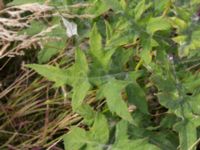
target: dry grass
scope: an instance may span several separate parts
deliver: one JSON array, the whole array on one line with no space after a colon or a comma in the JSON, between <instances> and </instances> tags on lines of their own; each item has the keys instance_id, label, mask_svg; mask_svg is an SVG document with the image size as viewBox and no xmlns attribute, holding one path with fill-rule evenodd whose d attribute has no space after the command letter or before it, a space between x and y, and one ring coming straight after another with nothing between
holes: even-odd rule
<instances>
[{"instance_id":1,"label":"dry grass","mask_svg":"<svg viewBox=\"0 0 200 150\"><path fill-rule=\"evenodd\" d=\"M0 55L0 59L6 57L14 57L19 55L23 55L25 49L29 49L33 47L41 46L40 43L40 39L44 37L46 32L51 32L51 30L56 27L51 27L40 33L31 37L27 35L19 35L18 32L25 28L28 28L30 24L33 20L43 18L45 14L46 14L54 8L51 7L46 5L42 5L35 3L33 4L26 4L18 6L15 6L9 7L0 11L0 48L1 46ZM14 44L17 46L12 46ZM29 13L30 15L26 14Z\"/></svg>"},{"instance_id":2,"label":"dry grass","mask_svg":"<svg viewBox=\"0 0 200 150\"><path fill-rule=\"evenodd\" d=\"M18 6L14 6L0 10L0 90L0 149L25 150L37 148L38 150L42 148L58 150L62 148L61 136L66 133L71 125L81 125L81 117L71 111L70 99L66 97L65 92L67 92L65 88L54 88L52 83L37 75L36 73L25 68L23 64L28 63L34 63L36 54L35 48L42 48L41 40L48 40L47 33L51 32L55 25L48 28L33 36L23 35L19 35L18 32L25 28L29 28L30 23L31 21L59 14L48 13L54 8L48 6L35 3L33 4L27 4ZM56 65L66 58L65 51L64 51L49 62L49 64ZM70 66L73 62L73 55L69 55L68 62L61 66L63 67ZM88 103L92 103L95 99L92 93L87 98ZM73 45L67 45L66 50L73 51ZM71 7L86 7L81 5L75 5ZM67 17L81 17L83 16L72 15ZM28 12L32 12L27 15L23 16ZM87 15L83 17L92 17Z\"/></svg>"}]
</instances>

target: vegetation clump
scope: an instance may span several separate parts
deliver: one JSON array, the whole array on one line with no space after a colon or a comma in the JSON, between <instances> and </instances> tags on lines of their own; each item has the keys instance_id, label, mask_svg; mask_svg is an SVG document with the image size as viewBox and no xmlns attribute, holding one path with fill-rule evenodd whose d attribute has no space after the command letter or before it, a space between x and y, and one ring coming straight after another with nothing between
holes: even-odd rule
<instances>
[{"instance_id":1,"label":"vegetation clump","mask_svg":"<svg viewBox=\"0 0 200 150\"><path fill-rule=\"evenodd\" d=\"M199 38L200 34L200 0L140 0L64 0L60 1L52 0L31 0L27 2L23 0L14 0L12 1L1 1L4 6L0 4L0 47L0 100L0 149L27 149L103 150L147 150L194 150L199 149L200 135L200 73L200 50Z\"/></svg>"}]
</instances>

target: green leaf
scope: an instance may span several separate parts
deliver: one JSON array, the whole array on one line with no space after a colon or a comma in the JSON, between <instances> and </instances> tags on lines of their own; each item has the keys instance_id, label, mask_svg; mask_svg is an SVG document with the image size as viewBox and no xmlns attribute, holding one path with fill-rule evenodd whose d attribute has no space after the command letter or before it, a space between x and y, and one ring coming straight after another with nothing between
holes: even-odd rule
<instances>
[{"instance_id":1,"label":"green leaf","mask_svg":"<svg viewBox=\"0 0 200 150\"><path fill-rule=\"evenodd\" d=\"M55 82L56 86L61 86L67 83L67 75L64 70L60 69L60 68L48 65L31 64L30 64L29 65L25 65L28 67L35 70L37 73L45 77L49 80Z\"/></svg>"},{"instance_id":2,"label":"green leaf","mask_svg":"<svg viewBox=\"0 0 200 150\"><path fill-rule=\"evenodd\" d=\"M192 35L191 39L192 37L191 46L194 50L195 49L199 48L200 46L198 42L199 42L200 30L199 28L198 30L194 31L193 31Z\"/></svg>"},{"instance_id":3,"label":"green leaf","mask_svg":"<svg viewBox=\"0 0 200 150\"><path fill-rule=\"evenodd\" d=\"M48 49L45 48L41 50L40 51L38 54L38 62L39 64L47 62L54 56L59 52L59 50L54 48L46 48Z\"/></svg>"},{"instance_id":4,"label":"green leaf","mask_svg":"<svg viewBox=\"0 0 200 150\"><path fill-rule=\"evenodd\" d=\"M146 149L154 150L159 150L159 148L154 145L149 143L147 138L141 139L141 137L146 137L152 134L152 136L155 136L155 133L152 133L148 131L145 131L145 129L136 127L134 126L130 126L127 121L121 120L123 121L118 122L116 126L115 139L115 141L113 145L113 149L119 149L128 150L137 149L141 150ZM132 139L129 138L134 134L138 135L136 136ZM132 130L129 129L132 128ZM140 137L140 139L137 138ZM138 144L141 143L143 144ZM150 138L149 140L151 140ZM127 146L124 146L125 145Z\"/></svg>"},{"instance_id":5,"label":"green leaf","mask_svg":"<svg viewBox=\"0 0 200 150\"><path fill-rule=\"evenodd\" d=\"M145 97L146 97L144 92L142 88L135 82L136 83L130 84L126 87L126 89L129 103L131 103L135 105L140 111L146 114L150 114L148 112L148 107L147 102Z\"/></svg>"},{"instance_id":6,"label":"green leaf","mask_svg":"<svg viewBox=\"0 0 200 150\"><path fill-rule=\"evenodd\" d=\"M128 5L127 6L127 1L125 0L120 0L120 4L124 11L126 9Z\"/></svg>"},{"instance_id":7,"label":"green leaf","mask_svg":"<svg viewBox=\"0 0 200 150\"><path fill-rule=\"evenodd\" d=\"M183 82L183 86L189 91L187 92L192 92L199 88L200 86L200 73L195 74L191 73L189 73L189 74L185 80Z\"/></svg>"},{"instance_id":8,"label":"green leaf","mask_svg":"<svg viewBox=\"0 0 200 150\"><path fill-rule=\"evenodd\" d=\"M185 20L186 22L190 22L191 20L192 15L190 11L189 10L182 7L175 6L175 11L181 19Z\"/></svg>"},{"instance_id":9,"label":"green leaf","mask_svg":"<svg viewBox=\"0 0 200 150\"><path fill-rule=\"evenodd\" d=\"M194 123L186 121L184 121L177 123L175 126L175 130L179 133L180 145L180 149L182 150L196 150L196 146L195 146L191 149L192 145L196 142L197 138L197 128L196 130L197 126Z\"/></svg>"},{"instance_id":10,"label":"green leaf","mask_svg":"<svg viewBox=\"0 0 200 150\"><path fill-rule=\"evenodd\" d=\"M111 57L115 51L115 49L110 49L105 51L102 46L102 38L99 32L98 31L96 24L93 27L93 28L90 35L90 52L94 60L94 63L96 63L96 67L100 67L99 66L103 68L103 70L107 71L108 69Z\"/></svg>"},{"instance_id":11,"label":"green leaf","mask_svg":"<svg viewBox=\"0 0 200 150\"><path fill-rule=\"evenodd\" d=\"M39 21L32 21L30 26L27 28L26 28L19 32L21 34L26 34L30 36L32 36L41 32L42 32L42 30L46 29L48 26L43 23L45 22Z\"/></svg>"},{"instance_id":12,"label":"green leaf","mask_svg":"<svg viewBox=\"0 0 200 150\"><path fill-rule=\"evenodd\" d=\"M101 91L103 96L104 95L106 97L106 101L108 106L110 110L110 111L115 113L122 118L132 123L133 123L133 120L129 112L128 111L127 105L124 100L123 100L121 95L122 89L123 89L130 83L126 81L114 80L116 79L111 79L102 87Z\"/></svg>"},{"instance_id":13,"label":"green leaf","mask_svg":"<svg viewBox=\"0 0 200 150\"><path fill-rule=\"evenodd\" d=\"M66 47L66 35L62 33L66 32L65 31L61 26L59 17L54 17L56 18L52 18L51 22L47 22L50 24L50 23L56 26L52 31L45 34L45 36L48 36L48 40L44 39L46 40L41 39L40 41L43 46L43 47L39 52L37 57L40 64L43 63L47 62L51 59L50 58L57 54ZM41 20L37 21L33 20L35 21L32 21L30 26L27 28L19 32L19 34L25 34L31 36L38 34L50 26L46 23Z\"/></svg>"},{"instance_id":14,"label":"green leaf","mask_svg":"<svg viewBox=\"0 0 200 150\"><path fill-rule=\"evenodd\" d=\"M106 29L106 44L108 44L110 39L111 39L113 31L111 26L108 21L105 21Z\"/></svg>"},{"instance_id":15,"label":"green leaf","mask_svg":"<svg viewBox=\"0 0 200 150\"><path fill-rule=\"evenodd\" d=\"M141 42L143 48L141 54L140 54L142 59L145 63L146 64L148 65L148 63L149 65L152 59L151 50L152 48L151 37L147 36L148 35L143 35Z\"/></svg>"},{"instance_id":16,"label":"green leaf","mask_svg":"<svg viewBox=\"0 0 200 150\"><path fill-rule=\"evenodd\" d=\"M127 135L128 127L128 122L123 120L122 120L119 122L118 123L116 126L115 138L116 138L115 142L120 142L120 140L123 140L128 139L128 133Z\"/></svg>"},{"instance_id":17,"label":"green leaf","mask_svg":"<svg viewBox=\"0 0 200 150\"><path fill-rule=\"evenodd\" d=\"M186 41L180 44L179 50L178 53L179 51L179 55L182 59L182 57L187 57L191 55L195 55L199 52L195 50L198 50L200 48L199 43L200 29L196 30L193 30L195 31L191 32L189 37L187 36L189 38L186 38Z\"/></svg>"},{"instance_id":18,"label":"green leaf","mask_svg":"<svg viewBox=\"0 0 200 150\"><path fill-rule=\"evenodd\" d=\"M161 150L161 149L154 145L149 143L148 142L146 139L129 140L128 140L124 139L114 144L113 149L126 150Z\"/></svg>"},{"instance_id":19,"label":"green leaf","mask_svg":"<svg viewBox=\"0 0 200 150\"><path fill-rule=\"evenodd\" d=\"M102 150L102 149L108 140L109 136L109 130L107 120L103 114L98 113L95 118L95 121L92 127L89 131L86 131L80 128L74 127L72 127L69 133L64 135L63 137L65 149L68 150L78 150L82 148L84 146L86 146L87 150L97 149L98 150Z\"/></svg>"},{"instance_id":20,"label":"green leaf","mask_svg":"<svg viewBox=\"0 0 200 150\"><path fill-rule=\"evenodd\" d=\"M191 1L192 5L195 5L200 4L200 1L198 0L193 0Z\"/></svg>"},{"instance_id":21,"label":"green leaf","mask_svg":"<svg viewBox=\"0 0 200 150\"><path fill-rule=\"evenodd\" d=\"M171 26L169 22L166 18L160 17L154 17L156 18L151 18L147 24L147 29L146 27L148 34L149 32L152 36L156 31L167 30L171 28Z\"/></svg>"},{"instance_id":22,"label":"green leaf","mask_svg":"<svg viewBox=\"0 0 200 150\"><path fill-rule=\"evenodd\" d=\"M65 48L65 41L63 41L64 39L61 41L60 39L59 41L55 40L53 42L53 38L52 41L48 43L45 44L43 49L39 51L41 52L38 53L37 59L38 57L38 62L40 63L44 63L49 61L50 59L61 51Z\"/></svg>"},{"instance_id":23,"label":"green leaf","mask_svg":"<svg viewBox=\"0 0 200 150\"><path fill-rule=\"evenodd\" d=\"M78 84L77 82L76 86L75 84L73 90L72 102L72 106L73 110L77 110L82 104L82 103L90 88L90 85L87 79L83 79L85 80L80 80Z\"/></svg>"},{"instance_id":24,"label":"green leaf","mask_svg":"<svg viewBox=\"0 0 200 150\"><path fill-rule=\"evenodd\" d=\"M109 129L107 120L104 115L103 115L99 113L97 114L96 114L94 123L90 131L90 138L98 143L103 145L104 144L108 141L109 137Z\"/></svg>"},{"instance_id":25,"label":"green leaf","mask_svg":"<svg viewBox=\"0 0 200 150\"><path fill-rule=\"evenodd\" d=\"M156 11L158 15L159 14L163 13L163 12L169 4L171 0L165 0L159 1L161 0L156 0L154 1L154 5L155 13Z\"/></svg>"},{"instance_id":26,"label":"green leaf","mask_svg":"<svg viewBox=\"0 0 200 150\"><path fill-rule=\"evenodd\" d=\"M90 88L90 84L87 78L88 68L89 70L87 60L85 54L79 49L76 50L75 63L73 67L74 70L73 71L74 76L73 85L72 84L73 88L72 103L72 109L76 111L81 105Z\"/></svg>"},{"instance_id":27,"label":"green leaf","mask_svg":"<svg viewBox=\"0 0 200 150\"><path fill-rule=\"evenodd\" d=\"M120 121L116 126L115 139L115 141L113 145L113 149L126 150L136 150L134 149L139 150L160 150L160 148L159 148L154 145L149 143L148 140L149 139L129 139L128 130L128 124L127 122L123 120L124 121ZM136 131L134 130L134 132L138 132Z\"/></svg>"},{"instance_id":28,"label":"green leaf","mask_svg":"<svg viewBox=\"0 0 200 150\"><path fill-rule=\"evenodd\" d=\"M67 37L65 33L65 29L61 26L60 22L60 18L55 18L50 22L53 24L57 24L59 25L46 35L49 37L48 41L46 40L42 41L43 47L43 48L38 54L37 58L39 63L44 63L48 62L51 58L60 52L62 52L66 47L66 41Z\"/></svg>"},{"instance_id":29,"label":"green leaf","mask_svg":"<svg viewBox=\"0 0 200 150\"><path fill-rule=\"evenodd\" d=\"M146 3L146 0L141 0L136 6L134 10L135 14L135 19L136 21L140 19L143 13L150 7L151 7L152 3L147 4L149 5L144 4Z\"/></svg>"},{"instance_id":30,"label":"green leaf","mask_svg":"<svg viewBox=\"0 0 200 150\"><path fill-rule=\"evenodd\" d=\"M142 128L142 125L137 126L139 127L133 126L129 126L128 134L130 138L131 136L133 140L134 139L141 139L141 138L145 140L145 139L149 141L148 144L150 144L150 143L155 145L157 149L166 150L177 150L178 144L178 138L176 133L172 130L164 128L165 129L159 128L159 130L157 127L150 129L152 127ZM160 132L157 132L157 128L159 131ZM148 116L148 120L150 119ZM144 121L145 122L146 118ZM143 118L144 120L144 117ZM153 130L155 131L152 131Z\"/></svg>"},{"instance_id":31,"label":"green leaf","mask_svg":"<svg viewBox=\"0 0 200 150\"><path fill-rule=\"evenodd\" d=\"M108 7L114 10L115 11L121 11L123 9L122 6L118 0L102 0L107 6Z\"/></svg>"},{"instance_id":32,"label":"green leaf","mask_svg":"<svg viewBox=\"0 0 200 150\"><path fill-rule=\"evenodd\" d=\"M76 76L80 75L80 78L76 78L76 80L80 80L78 79L83 78L87 75L89 69L88 66L88 65L87 59L83 51L82 50L78 48L76 51L75 56L74 72L75 77Z\"/></svg>"},{"instance_id":33,"label":"green leaf","mask_svg":"<svg viewBox=\"0 0 200 150\"><path fill-rule=\"evenodd\" d=\"M191 107L193 113L196 114L200 115L200 94L199 94L195 96L194 96L190 99L188 100L190 101L188 101Z\"/></svg>"},{"instance_id":34,"label":"green leaf","mask_svg":"<svg viewBox=\"0 0 200 150\"><path fill-rule=\"evenodd\" d=\"M82 148L80 147L83 147L88 141L88 139L86 131L80 128L76 127L73 127L71 128L69 133L64 135L63 137L65 150L78 150Z\"/></svg>"},{"instance_id":35,"label":"green leaf","mask_svg":"<svg viewBox=\"0 0 200 150\"><path fill-rule=\"evenodd\" d=\"M171 127L169 130L165 129L161 130L160 131L159 133L155 132L152 132L150 136L149 137L150 141L154 144L158 146L161 150L177 150L178 144L178 138L175 132L171 130L170 131ZM156 137L155 135L156 133Z\"/></svg>"},{"instance_id":36,"label":"green leaf","mask_svg":"<svg viewBox=\"0 0 200 150\"><path fill-rule=\"evenodd\" d=\"M176 85L175 84L175 80L172 78L164 76L159 75L155 75L155 73L152 77L153 82L158 86L159 90L164 91L167 93L176 93L177 91ZM174 96L177 96L177 94L174 94ZM167 73L167 70L166 71Z\"/></svg>"},{"instance_id":37,"label":"green leaf","mask_svg":"<svg viewBox=\"0 0 200 150\"><path fill-rule=\"evenodd\" d=\"M187 37L183 35L178 35L180 36L177 36L173 38L172 38L174 42L178 43L179 45L183 45L183 43L187 41L186 40Z\"/></svg>"},{"instance_id":38,"label":"green leaf","mask_svg":"<svg viewBox=\"0 0 200 150\"><path fill-rule=\"evenodd\" d=\"M111 68L112 71L117 73L122 72L123 72L124 67L128 62L133 55L133 51L130 50L128 51L124 49L117 49L115 53L112 57Z\"/></svg>"},{"instance_id":39,"label":"green leaf","mask_svg":"<svg viewBox=\"0 0 200 150\"><path fill-rule=\"evenodd\" d=\"M163 128L168 128L168 129L172 128L175 123L176 123L178 119L177 118L174 114L168 114L163 118L162 119L160 123L160 126Z\"/></svg>"},{"instance_id":40,"label":"green leaf","mask_svg":"<svg viewBox=\"0 0 200 150\"><path fill-rule=\"evenodd\" d=\"M96 17L100 16L101 15L107 11L109 10L109 9L108 5L101 0L96 0L95 2L94 0L93 7L91 7L87 10L89 14L91 14L95 16Z\"/></svg>"},{"instance_id":41,"label":"green leaf","mask_svg":"<svg viewBox=\"0 0 200 150\"><path fill-rule=\"evenodd\" d=\"M82 104L81 107L78 107L80 108L75 111L82 116L84 120L83 121L85 124L90 125L94 122L95 116L95 112L90 105L86 104Z\"/></svg>"},{"instance_id":42,"label":"green leaf","mask_svg":"<svg viewBox=\"0 0 200 150\"><path fill-rule=\"evenodd\" d=\"M175 17L171 17L170 19L170 23L171 22L173 27L180 29L178 30L183 30L187 28L188 26L188 24L183 20L179 18Z\"/></svg>"},{"instance_id":43,"label":"green leaf","mask_svg":"<svg viewBox=\"0 0 200 150\"><path fill-rule=\"evenodd\" d=\"M94 24L94 25L91 32L90 37L90 42L89 40L90 44L90 51L93 56L98 59L103 56L102 45L102 38L99 32L98 31L96 24Z\"/></svg>"}]
</instances>

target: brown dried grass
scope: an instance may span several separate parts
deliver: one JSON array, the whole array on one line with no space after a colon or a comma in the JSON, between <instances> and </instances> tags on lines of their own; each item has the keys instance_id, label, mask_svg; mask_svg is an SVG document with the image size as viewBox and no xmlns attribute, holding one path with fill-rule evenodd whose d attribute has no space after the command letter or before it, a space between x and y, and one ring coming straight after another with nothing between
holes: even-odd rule
<instances>
[{"instance_id":1,"label":"brown dried grass","mask_svg":"<svg viewBox=\"0 0 200 150\"><path fill-rule=\"evenodd\" d=\"M53 30L56 26L51 26L37 34L32 36L24 35L19 35L18 32L25 28L29 28L30 23L34 20L45 18L47 16L60 15L56 13L48 13L54 9L50 6L35 3L31 4L27 4L16 6L14 6L0 10L0 149L25 150L37 148L38 149L44 148L47 149L62 149L60 145L61 141L61 136L68 131L71 125L81 125L81 117L73 112L71 111L70 99L65 97L65 88L54 88L52 83L39 76L34 72L24 68L23 64L27 63L24 59L24 57L28 57L28 62L30 63L34 63L35 51L35 47L40 48L44 45L41 44L41 39L46 40L50 37L45 35ZM64 51L48 63L53 65L58 64L67 56ZM88 98L88 103L94 102L95 98L92 93ZM66 49L74 51L73 45L68 44ZM70 61L62 67L70 66L73 61ZM69 18L78 17L83 17L76 15L68 15ZM75 5L71 7L84 7L81 5ZM32 13L28 15L21 15L28 12ZM73 60L72 54L70 56L69 60ZM30 52L32 56L25 56ZM88 17L87 15L82 18ZM33 51L29 51L33 49Z\"/></svg>"}]
</instances>

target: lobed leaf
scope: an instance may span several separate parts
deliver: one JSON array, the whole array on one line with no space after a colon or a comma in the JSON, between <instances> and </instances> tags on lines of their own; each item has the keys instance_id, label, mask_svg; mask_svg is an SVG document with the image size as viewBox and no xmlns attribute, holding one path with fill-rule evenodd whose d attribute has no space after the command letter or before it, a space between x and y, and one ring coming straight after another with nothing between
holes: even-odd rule
<instances>
[{"instance_id":1,"label":"lobed leaf","mask_svg":"<svg viewBox=\"0 0 200 150\"><path fill-rule=\"evenodd\" d=\"M111 79L102 87L101 91L103 96L104 95L106 99L106 101L110 111L115 113L123 119L128 121L132 123L133 123L133 120L128 110L127 106L125 102L122 98L121 94L122 90L123 89L130 83L126 81L114 80L116 79Z\"/></svg>"}]
</instances>

